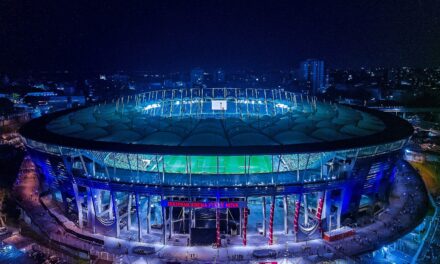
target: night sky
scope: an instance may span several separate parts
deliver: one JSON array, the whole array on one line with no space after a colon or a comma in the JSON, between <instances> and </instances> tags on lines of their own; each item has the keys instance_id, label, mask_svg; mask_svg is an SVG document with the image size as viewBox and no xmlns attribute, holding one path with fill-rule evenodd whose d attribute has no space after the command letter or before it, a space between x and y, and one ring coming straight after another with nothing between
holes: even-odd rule
<instances>
[{"instance_id":1,"label":"night sky","mask_svg":"<svg viewBox=\"0 0 440 264\"><path fill-rule=\"evenodd\" d=\"M0 71L71 69L69 70L153 70L164 71L187 70L197 65L209 69L221 67L227 70L246 69L279 69L298 66L299 61L308 58L322 58L332 67L389 66L440 66L440 1L407 0L395 1L296 1L214 1L133 1L129 4L125 1L27 1L5 0L0 2Z\"/></svg>"}]
</instances>

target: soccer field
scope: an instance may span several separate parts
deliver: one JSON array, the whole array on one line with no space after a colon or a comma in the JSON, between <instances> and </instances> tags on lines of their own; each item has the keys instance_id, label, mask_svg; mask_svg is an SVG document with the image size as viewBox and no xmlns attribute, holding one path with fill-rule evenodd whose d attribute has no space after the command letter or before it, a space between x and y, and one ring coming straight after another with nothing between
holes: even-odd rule
<instances>
[{"instance_id":1,"label":"soccer field","mask_svg":"<svg viewBox=\"0 0 440 264\"><path fill-rule=\"evenodd\" d=\"M190 169L192 173L199 174L203 173L212 174L217 174L217 159L219 164L218 169L219 174L245 174L245 161L249 165L249 160L244 158L246 156L219 156L218 158L215 156L191 156L190 160ZM186 156L165 156L165 171L171 173L187 173L187 160ZM272 171L272 161L271 156L265 155L267 156L251 156L250 169L249 173L266 173Z\"/></svg>"}]
</instances>

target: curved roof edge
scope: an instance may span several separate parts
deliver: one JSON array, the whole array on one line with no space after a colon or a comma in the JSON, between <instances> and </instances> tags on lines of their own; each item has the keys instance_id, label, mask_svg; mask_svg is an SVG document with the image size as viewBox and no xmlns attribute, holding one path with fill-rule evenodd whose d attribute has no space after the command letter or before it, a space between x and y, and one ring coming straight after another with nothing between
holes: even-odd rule
<instances>
[{"instance_id":1,"label":"curved roof edge","mask_svg":"<svg viewBox=\"0 0 440 264\"><path fill-rule=\"evenodd\" d=\"M414 130L411 124L403 119L388 113L377 110L359 106L345 105L354 109L371 114L383 121L386 128L382 131L371 135L328 142L310 143L283 145L251 146L181 146L147 145L98 141L81 139L60 135L50 131L45 127L49 122L58 117L76 111L85 107L64 110L46 115L32 120L20 128L19 132L23 137L40 142L50 144L80 149L115 152L138 153L165 154L212 155L217 155L222 154L226 155L261 154L278 154L320 152L332 151L365 147L388 143L408 138L413 134Z\"/></svg>"}]
</instances>

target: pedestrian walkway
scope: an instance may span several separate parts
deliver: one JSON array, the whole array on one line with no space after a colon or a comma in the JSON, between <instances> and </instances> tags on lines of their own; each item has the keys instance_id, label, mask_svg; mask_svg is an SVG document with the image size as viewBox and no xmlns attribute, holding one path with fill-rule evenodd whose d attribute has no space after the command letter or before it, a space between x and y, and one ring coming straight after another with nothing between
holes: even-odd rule
<instances>
[{"instance_id":1,"label":"pedestrian walkway","mask_svg":"<svg viewBox=\"0 0 440 264\"><path fill-rule=\"evenodd\" d=\"M353 256L377 249L409 232L422 221L427 210L428 198L424 184L412 167L405 162L399 162L395 183L391 193L389 206L367 226L355 228L355 235L337 241L329 242L319 239L295 243L293 239L280 239L276 245L269 246L265 243L246 247L225 245L221 248L176 246L170 245L164 246L157 242L150 244L124 240L91 233L80 229L71 221L65 217L49 196L39 197L38 191L39 187L35 168L30 159L25 159L15 187L17 198L21 206L27 213L35 225L54 241L69 245L93 256L113 261L125 263L157 263L164 261L177 261L220 263L245 263L255 260L253 253L258 249L269 249L276 253L276 257L289 259L302 258L313 262L344 258L348 259ZM154 247L156 254L149 256L139 256L132 252L132 248L137 246Z\"/></svg>"}]
</instances>

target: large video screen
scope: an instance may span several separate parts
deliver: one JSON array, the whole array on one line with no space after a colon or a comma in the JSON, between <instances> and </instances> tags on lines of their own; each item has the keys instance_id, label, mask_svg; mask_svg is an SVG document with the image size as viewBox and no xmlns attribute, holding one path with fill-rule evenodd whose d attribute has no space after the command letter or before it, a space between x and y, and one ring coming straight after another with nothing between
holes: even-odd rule
<instances>
[{"instance_id":1,"label":"large video screen","mask_svg":"<svg viewBox=\"0 0 440 264\"><path fill-rule=\"evenodd\" d=\"M212 110L219 110L226 111L227 109L227 101L225 100L212 100Z\"/></svg>"}]
</instances>

